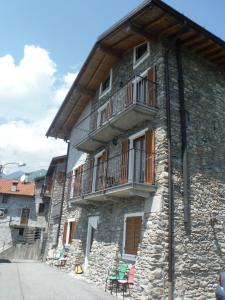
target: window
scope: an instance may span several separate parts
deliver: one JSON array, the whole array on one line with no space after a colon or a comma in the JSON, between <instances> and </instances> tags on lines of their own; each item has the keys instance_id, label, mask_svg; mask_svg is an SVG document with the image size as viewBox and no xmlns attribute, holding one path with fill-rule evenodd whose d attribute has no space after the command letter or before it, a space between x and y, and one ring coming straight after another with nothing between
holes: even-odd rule
<instances>
[{"instance_id":1,"label":"window","mask_svg":"<svg viewBox=\"0 0 225 300\"><path fill-rule=\"evenodd\" d=\"M105 180L107 164L107 152L104 150L103 150L95 156L94 169L93 175L93 179L92 192L103 190L105 186Z\"/></svg>"},{"instance_id":2,"label":"window","mask_svg":"<svg viewBox=\"0 0 225 300\"><path fill-rule=\"evenodd\" d=\"M28 223L30 213L30 209L28 208L23 208L22 211L20 222L21 225L27 225Z\"/></svg>"},{"instance_id":3,"label":"window","mask_svg":"<svg viewBox=\"0 0 225 300\"><path fill-rule=\"evenodd\" d=\"M149 54L150 50L149 52L149 44L150 43L147 42L143 43L134 48L133 58L133 62L134 68L140 64L140 63L144 61Z\"/></svg>"},{"instance_id":4,"label":"window","mask_svg":"<svg viewBox=\"0 0 225 300\"><path fill-rule=\"evenodd\" d=\"M7 213L7 209L5 208L0 208L0 218L2 218L6 217Z\"/></svg>"},{"instance_id":5,"label":"window","mask_svg":"<svg viewBox=\"0 0 225 300\"><path fill-rule=\"evenodd\" d=\"M8 201L8 195L3 194L2 201L2 203L7 203Z\"/></svg>"},{"instance_id":6,"label":"window","mask_svg":"<svg viewBox=\"0 0 225 300\"><path fill-rule=\"evenodd\" d=\"M100 94L99 96L101 97L108 93L111 89L112 79L112 70L110 70L110 72L104 81L101 83L100 88Z\"/></svg>"},{"instance_id":7,"label":"window","mask_svg":"<svg viewBox=\"0 0 225 300\"><path fill-rule=\"evenodd\" d=\"M38 213L43 213L45 208L45 207L44 203L39 203L39 208Z\"/></svg>"},{"instance_id":8,"label":"window","mask_svg":"<svg viewBox=\"0 0 225 300\"><path fill-rule=\"evenodd\" d=\"M140 212L139 213L127 214L125 215L124 220L124 228L123 249L123 258L127 259L134 260L137 254L138 248L139 242L140 244L141 234L141 227L143 218L143 214L144 213Z\"/></svg>"},{"instance_id":9,"label":"window","mask_svg":"<svg viewBox=\"0 0 225 300\"><path fill-rule=\"evenodd\" d=\"M81 195L82 187L82 183L83 169L83 165L80 166L74 170L73 187L73 197L77 197Z\"/></svg>"},{"instance_id":10,"label":"window","mask_svg":"<svg viewBox=\"0 0 225 300\"><path fill-rule=\"evenodd\" d=\"M75 219L73 218L74 219L69 219L68 221L64 223L63 242L63 244L67 244L67 245L72 243L72 240L74 236L76 223Z\"/></svg>"},{"instance_id":11,"label":"window","mask_svg":"<svg viewBox=\"0 0 225 300\"><path fill-rule=\"evenodd\" d=\"M24 228L19 228L18 233L19 236L23 236L24 232Z\"/></svg>"}]
</instances>

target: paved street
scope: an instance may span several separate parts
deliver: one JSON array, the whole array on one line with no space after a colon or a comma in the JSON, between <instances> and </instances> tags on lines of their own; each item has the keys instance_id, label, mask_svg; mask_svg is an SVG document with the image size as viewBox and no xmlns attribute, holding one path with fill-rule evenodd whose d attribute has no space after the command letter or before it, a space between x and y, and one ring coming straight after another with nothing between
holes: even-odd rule
<instances>
[{"instance_id":1,"label":"paved street","mask_svg":"<svg viewBox=\"0 0 225 300\"><path fill-rule=\"evenodd\" d=\"M93 299L110 300L116 299L116 298L107 293L92 286L81 280L76 279L69 275L61 271L51 268L43 263L35 262L15 262L13 263L0 263L0 300L70 300L74 299L85 300Z\"/></svg>"}]
</instances>

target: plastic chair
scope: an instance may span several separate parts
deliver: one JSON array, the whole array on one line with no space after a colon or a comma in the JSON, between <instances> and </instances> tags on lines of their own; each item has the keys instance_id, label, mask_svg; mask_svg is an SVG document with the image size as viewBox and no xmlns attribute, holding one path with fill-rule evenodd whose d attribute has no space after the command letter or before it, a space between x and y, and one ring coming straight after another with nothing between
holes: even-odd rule
<instances>
[{"instance_id":1,"label":"plastic chair","mask_svg":"<svg viewBox=\"0 0 225 300\"><path fill-rule=\"evenodd\" d=\"M119 288L120 284L123 288L123 298L124 300L124 295L126 289L127 291L127 286L129 291L129 297L130 295L130 285L133 285L136 272L136 269L134 265L133 265L127 273L127 278L125 279L118 279L117 281L117 285Z\"/></svg>"},{"instance_id":2,"label":"plastic chair","mask_svg":"<svg viewBox=\"0 0 225 300\"><path fill-rule=\"evenodd\" d=\"M110 286L111 294L112 294L114 284L116 287L116 296L117 294L117 284L118 280L121 280L126 279L126 274L128 269L128 265L126 264L122 264L121 266L120 264L118 268L114 267L112 267L108 270L108 274L106 279L105 290L105 292L108 287L108 282L110 282Z\"/></svg>"}]
</instances>

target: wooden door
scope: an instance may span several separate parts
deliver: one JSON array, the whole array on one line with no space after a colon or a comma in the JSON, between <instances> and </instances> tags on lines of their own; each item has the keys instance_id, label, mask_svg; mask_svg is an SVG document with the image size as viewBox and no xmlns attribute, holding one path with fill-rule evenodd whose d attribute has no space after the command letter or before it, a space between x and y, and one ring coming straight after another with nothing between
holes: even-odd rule
<instances>
[{"instance_id":1,"label":"wooden door","mask_svg":"<svg viewBox=\"0 0 225 300\"><path fill-rule=\"evenodd\" d=\"M29 208L23 208L22 211L20 222L21 225L27 225L29 220L30 210Z\"/></svg>"}]
</instances>

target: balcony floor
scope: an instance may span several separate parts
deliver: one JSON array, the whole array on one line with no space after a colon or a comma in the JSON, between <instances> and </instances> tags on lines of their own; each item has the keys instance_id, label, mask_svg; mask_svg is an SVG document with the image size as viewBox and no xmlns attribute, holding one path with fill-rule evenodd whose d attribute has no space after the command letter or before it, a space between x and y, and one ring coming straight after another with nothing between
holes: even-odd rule
<instances>
[{"instance_id":1,"label":"balcony floor","mask_svg":"<svg viewBox=\"0 0 225 300\"><path fill-rule=\"evenodd\" d=\"M156 113L156 108L148 107L144 105L140 104L133 104L125 110L118 114L114 116L102 126L96 130L90 133L88 137L86 138L75 147L80 151L89 152L87 153L93 152L120 134L137 126L144 122L149 121L153 119Z\"/></svg>"},{"instance_id":2,"label":"balcony floor","mask_svg":"<svg viewBox=\"0 0 225 300\"><path fill-rule=\"evenodd\" d=\"M136 197L134 196L139 197L144 199L149 197L151 193L155 191L156 187L152 185L143 184L137 183L126 183L126 184L110 187L101 191L98 191L87 194L70 200L71 203L79 205L79 204L86 205L91 204L92 201L106 201L110 199Z\"/></svg>"}]
</instances>

